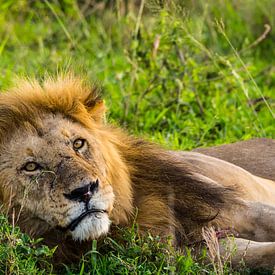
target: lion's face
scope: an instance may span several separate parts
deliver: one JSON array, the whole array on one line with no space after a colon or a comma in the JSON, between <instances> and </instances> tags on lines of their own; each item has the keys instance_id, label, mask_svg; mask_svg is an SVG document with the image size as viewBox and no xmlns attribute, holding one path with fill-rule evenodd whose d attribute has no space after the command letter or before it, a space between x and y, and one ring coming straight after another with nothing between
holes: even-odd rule
<instances>
[{"instance_id":1,"label":"lion's face","mask_svg":"<svg viewBox=\"0 0 275 275\"><path fill-rule=\"evenodd\" d=\"M10 142L3 147L1 153L0 172L3 188L2 200L23 212L27 211L28 215L45 222L51 227L64 229L76 240L84 240L96 238L107 233L110 225L110 217L114 204L114 193L112 183L108 181L108 165L101 150L101 141L93 135L92 131L85 128L80 124L69 120L59 115L48 115L41 119L39 130L27 125L24 130L20 129L11 138Z\"/></svg>"}]
</instances>

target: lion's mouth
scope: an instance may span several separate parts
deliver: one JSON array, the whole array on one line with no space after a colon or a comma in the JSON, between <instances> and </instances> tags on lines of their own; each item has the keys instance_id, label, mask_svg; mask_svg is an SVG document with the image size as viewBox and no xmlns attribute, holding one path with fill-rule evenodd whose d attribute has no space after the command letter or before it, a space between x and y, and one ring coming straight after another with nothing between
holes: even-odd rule
<instances>
[{"instance_id":1,"label":"lion's mouth","mask_svg":"<svg viewBox=\"0 0 275 275\"><path fill-rule=\"evenodd\" d=\"M75 229L84 218L92 214L98 213L103 214L108 212L106 210L98 209L91 209L89 210L88 210L83 213L72 221L70 223L68 226L62 228L62 230L68 231L66 230L74 231Z\"/></svg>"}]
</instances>

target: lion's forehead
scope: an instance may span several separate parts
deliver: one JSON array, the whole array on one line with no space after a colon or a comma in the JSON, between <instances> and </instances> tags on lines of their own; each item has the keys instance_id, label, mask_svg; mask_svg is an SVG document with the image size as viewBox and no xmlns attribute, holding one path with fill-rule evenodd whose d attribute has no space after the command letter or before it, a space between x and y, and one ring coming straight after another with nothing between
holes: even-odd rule
<instances>
[{"instance_id":1,"label":"lion's forehead","mask_svg":"<svg viewBox=\"0 0 275 275\"><path fill-rule=\"evenodd\" d=\"M65 118L60 115L54 115L49 114L44 117L40 122L38 127L27 127L20 129L13 135L8 144L5 145L3 149L8 153L9 151L14 156L31 156L31 157L39 155L45 156L49 154L53 151L62 151L66 150L66 144L67 146L72 138L80 136L90 137L88 131L83 127Z\"/></svg>"}]
</instances>

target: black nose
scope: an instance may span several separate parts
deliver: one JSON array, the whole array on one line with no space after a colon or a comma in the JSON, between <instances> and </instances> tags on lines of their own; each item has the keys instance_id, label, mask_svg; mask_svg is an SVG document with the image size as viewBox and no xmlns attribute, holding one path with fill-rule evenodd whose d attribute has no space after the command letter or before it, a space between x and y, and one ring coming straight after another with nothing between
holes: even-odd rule
<instances>
[{"instance_id":1,"label":"black nose","mask_svg":"<svg viewBox=\"0 0 275 275\"><path fill-rule=\"evenodd\" d=\"M91 198L94 192L98 187L99 183L98 178L97 180L86 185L82 187L74 189L71 193L67 194L64 193L64 196L68 199L74 201L84 202L88 202Z\"/></svg>"}]
</instances>

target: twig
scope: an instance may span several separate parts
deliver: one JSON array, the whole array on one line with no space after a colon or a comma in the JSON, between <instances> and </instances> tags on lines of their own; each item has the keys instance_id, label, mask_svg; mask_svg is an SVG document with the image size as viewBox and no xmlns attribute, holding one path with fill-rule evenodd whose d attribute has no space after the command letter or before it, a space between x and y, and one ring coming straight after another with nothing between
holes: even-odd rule
<instances>
[{"instance_id":1,"label":"twig","mask_svg":"<svg viewBox=\"0 0 275 275\"><path fill-rule=\"evenodd\" d=\"M137 19L136 25L135 29L134 38L137 39L137 36L140 28L141 20L144 7L145 1L146 0L142 0L140 4L140 6Z\"/></svg>"},{"instance_id":2,"label":"twig","mask_svg":"<svg viewBox=\"0 0 275 275\"><path fill-rule=\"evenodd\" d=\"M255 41L245 48L241 49L239 52L239 54L258 45L260 43L265 39L266 39L267 35L269 34L271 30L271 26L267 24L264 25L265 30L264 31Z\"/></svg>"}]
</instances>

